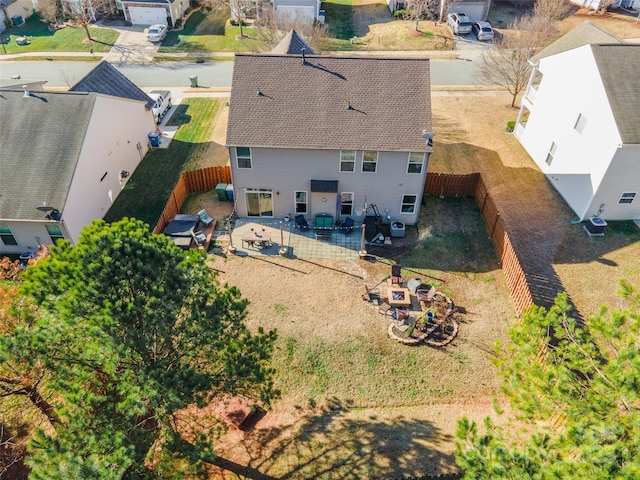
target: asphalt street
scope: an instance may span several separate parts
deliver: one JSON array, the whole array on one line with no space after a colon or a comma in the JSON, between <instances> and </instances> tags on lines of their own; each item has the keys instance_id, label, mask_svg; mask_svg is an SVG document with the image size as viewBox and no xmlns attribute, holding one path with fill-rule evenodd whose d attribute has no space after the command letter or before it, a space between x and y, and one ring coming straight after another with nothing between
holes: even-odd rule
<instances>
[{"instance_id":1,"label":"asphalt street","mask_svg":"<svg viewBox=\"0 0 640 480\"><path fill-rule=\"evenodd\" d=\"M150 64L113 64L127 77L143 89L162 87L167 88L185 88L190 86L190 76L197 76L199 87L219 87L230 88L234 62L209 60L202 63L196 63L194 59L189 61L169 62ZM1 61L0 66L0 77L4 79L29 80L46 80L48 88L54 87L67 88L76 83L96 65L92 62L52 61ZM433 86L458 85L463 86L482 85L483 83L478 74L480 62L469 55L469 58L447 59L431 59L431 80Z\"/></svg>"}]
</instances>

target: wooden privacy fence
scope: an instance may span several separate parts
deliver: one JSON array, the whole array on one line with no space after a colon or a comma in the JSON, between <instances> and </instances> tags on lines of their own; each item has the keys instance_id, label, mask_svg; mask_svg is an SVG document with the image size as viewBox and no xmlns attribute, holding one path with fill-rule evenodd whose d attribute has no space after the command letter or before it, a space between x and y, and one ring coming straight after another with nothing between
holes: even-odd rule
<instances>
[{"instance_id":1,"label":"wooden privacy fence","mask_svg":"<svg viewBox=\"0 0 640 480\"><path fill-rule=\"evenodd\" d=\"M188 195L195 192L207 191L215 189L216 185L220 183L231 183L231 175L229 166L214 166L192 171L183 172L177 182L153 231L154 234L162 233L170 220L178 213Z\"/></svg>"},{"instance_id":2,"label":"wooden privacy fence","mask_svg":"<svg viewBox=\"0 0 640 480\"><path fill-rule=\"evenodd\" d=\"M496 205L489 193L480 173L475 173L464 175L456 175L428 173L425 182L424 195L453 196L474 196L486 225L498 255L513 300L519 313L534 304L531 290L524 271L512 244Z\"/></svg>"}]
</instances>

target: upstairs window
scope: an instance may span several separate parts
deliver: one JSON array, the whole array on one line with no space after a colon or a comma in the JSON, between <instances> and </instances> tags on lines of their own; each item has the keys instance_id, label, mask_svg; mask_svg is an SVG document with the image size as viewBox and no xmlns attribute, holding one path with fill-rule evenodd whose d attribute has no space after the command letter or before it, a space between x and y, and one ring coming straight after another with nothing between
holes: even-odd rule
<instances>
[{"instance_id":1,"label":"upstairs window","mask_svg":"<svg viewBox=\"0 0 640 480\"><path fill-rule=\"evenodd\" d=\"M374 173L377 171L378 151L364 151L363 155L362 172Z\"/></svg>"},{"instance_id":2,"label":"upstairs window","mask_svg":"<svg viewBox=\"0 0 640 480\"><path fill-rule=\"evenodd\" d=\"M637 192L623 192L621 196L618 201L618 204L632 204L637 194Z\"/></svg>"},{"instance_id":3,"label":"upstairs window","mask_svg":"<svg viewBox=\"0 0 640 480\"><path fill-rule=\"evenodd\" d=\"M236 147L236 154L237 164L238 168L244 168L248 169L252 168L251 151L249 147Z\"/></svg>"},{"instance_id":4,"label":"upstairs window","mask_svg":"<svg viewBox=\"0 0 640 480\"><path fill-rule=\"evenodd\" d=\"M553 141L547 155L545 162L550 166L552 164L557 148L557 146Z\"/></svg>"},{"instance_id":5,"label":"upstairs window","mask_svg":"<svg viewBox=\"0 0 640 480\"><path fill-rule=\"evenodd\" d=\"M342 150L340 154L340 172L355 172L355 150Z\"/></svg>"},{"instance_id":6,"label":"upstairs window","mask_svg":"<svg viewBox=\"0 0 640 480\"><path fill-rule=\"evenodd\" d=\"M18 245L17 241L16 241L8 224L4 222L0 222L0 238L5 245Z\"/></svg>"},{"instance_id":7,"label":"upstairs window","mask_svg":"<svg viewBox=\"0 0 640 480\"><path fill-rule=\"evenodd\" d=\"M51 239L54 244L59 240L64 239L64 236L61 229L58 225L45 225L46 228Z\"/></svg>"},{"instance_id":8,"label":"upstairs window","mask_svg":"<svg viewBox=\"0 0 640 480\"><path fill-rule=\"evenodd\" d=\"M581 134L583 131L587 121L585 117L581 114L579 114L577 119L574 125L574 130Z\"/></svg>"},{"instance_id":9,"label":"upstairs window","mask_svg":"<svg viewBox=\"0 0 640 480\"><path fill-rule=\"evenodd\" d=\"M416 174L421 174L423 167L425 155L421 152L413 152L409 154L409 159L408 164L407 173Z\"/></svg>"}]
</instances>

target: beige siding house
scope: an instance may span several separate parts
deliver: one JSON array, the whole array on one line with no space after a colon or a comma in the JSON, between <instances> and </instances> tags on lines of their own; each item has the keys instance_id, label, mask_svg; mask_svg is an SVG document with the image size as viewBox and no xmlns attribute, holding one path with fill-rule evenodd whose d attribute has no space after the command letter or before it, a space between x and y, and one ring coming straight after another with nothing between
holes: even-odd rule
<instances>
[{"instance_id":1,"label":"beige siding house","mask_svg":"<svg viewBox=\"0 0 640 480\"><path fill-rule=\"evenodd\" d=\"M3 147L0 152L0 254L21 253L29 250L36 251L40 243L49 244L60 238L76 241L82 229L93 220L102 218L123 187L129 173L133 172L148 149L148 132L155 128L152 114L146 107L145 102L95 93L65 92L33 92L5 88L0 96L0 125Z\"/></svg>"},{"instance_id":2,"label":"beige siding house","mask_svg":"<svg viewBox=\"0 0 640 480\"><path fill-rule=\"evenodd\" d=\"M303 214L311 223L315 214L324 213L342 219L348 216L361 223L368 207L374 204L385 217L411 225L417 222L433 134L431 117L429 60L411 59L328 57L311 55L237 54L235 59L227 136L237 216L278 218Z\"/></svg>"}]
</instances>

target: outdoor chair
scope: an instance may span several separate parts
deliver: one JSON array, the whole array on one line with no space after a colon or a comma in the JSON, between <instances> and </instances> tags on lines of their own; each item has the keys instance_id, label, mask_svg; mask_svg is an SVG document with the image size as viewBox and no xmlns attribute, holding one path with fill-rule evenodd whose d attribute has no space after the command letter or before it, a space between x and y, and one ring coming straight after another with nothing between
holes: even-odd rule
<instances>
[{"instance_id":1,"label":"outdoor chair","mask_svg":"<svg viewBox=\"0 0 640 480\"><path fill-rule=\"evenodd\" d=\"M192 232L193 239L194 239L197 245L201 245L205 243L207 239L206 235L201 232Z\"/></svg>"},{"instance_id":2,"label":"outdoor chair","mask_svg":"<svg viewBox=\"0 0 640 480\"><path fill-rule=\"evenodd\" d=\"M397 307L396 307L392 315L393 318L398 321L403 321L408 319L409 317L409 311L410 310Z\"/></svg>"},{"instance_id":3,"label":"outdoor chair","mask_svg":"<svg viewBox=\"0 0 640 480\"><path fill-rule=\"evenodd\" d=\"M209 216L206 212L205 209L203 209L197 213L198 217L200 218L200 222L206 227L210 226L214 221L214 218Z\"/></svg>"},{"instance_id":4,"label":"outdoor chair","mask_svg":"<svg viewBox=\"0 0 640 480\"><path fill-rule=\"evenodd\" d=\"M426 307L430 305L436 293L436 288L432 286L429 290L423 289L419 289L415 292L418 298L418 301L422 303Z\"/></svg>"},{"instance_id":5,"label":"outdoor chair","mask_svg":"<svg viewBox=\"0 0 640 480\"><path fill-rule=\"evenodd\" d=\"M350 234L353 229L354 225L354 221L351 217L347 217L338 228L339 231L345 234Z\"/></svg>"},{"instance_id":6,"label":"outdoor chair","mask_svg":"<svg viewBox=\"0 0 640 480\"><path fill-rule=\"evenodd\" d=\"M396 284L402 286L404 280L401 273L402 269L402 265L392 265L391 270L391 281L392 285Z\"/></svg>"},{"instance_id":7,"label":"outdoor chair","mask_svg":"<svg viewBox=\"0 0 640 480\"><path fill-rule=\"evenodd\" d=\"M303 231L309 230L310 227L304 216L305 215L300 214L295 217L295 219L296 227Z\"/></svg>"}]
</instances>

